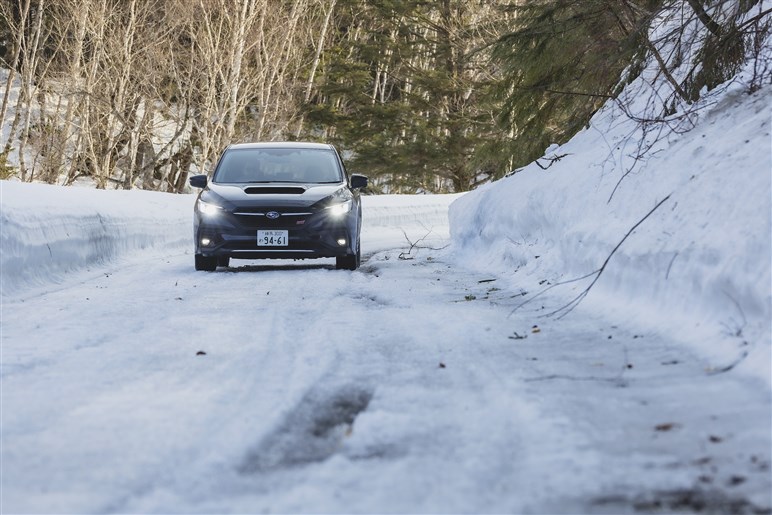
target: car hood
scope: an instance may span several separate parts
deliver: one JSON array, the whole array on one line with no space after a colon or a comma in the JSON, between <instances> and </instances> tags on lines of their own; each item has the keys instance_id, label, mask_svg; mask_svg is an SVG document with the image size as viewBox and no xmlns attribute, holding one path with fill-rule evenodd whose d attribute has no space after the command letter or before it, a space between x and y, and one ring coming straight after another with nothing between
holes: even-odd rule
<instances>
[{"instance_id":1,"label":"car hood","mask_svg":"<svg viewBox=\"0 0 772 515\"><path fill-rule=\"evenodd\" d=\"M310 207L321 200L329 197L345 187L345 183L331 184L265 183L255 184L250 183L242 184L221 184L209 183L200 198L205 201L216 203L227 209L236 208L268 206L277 207Z\"/></svg>"}]
</instances>

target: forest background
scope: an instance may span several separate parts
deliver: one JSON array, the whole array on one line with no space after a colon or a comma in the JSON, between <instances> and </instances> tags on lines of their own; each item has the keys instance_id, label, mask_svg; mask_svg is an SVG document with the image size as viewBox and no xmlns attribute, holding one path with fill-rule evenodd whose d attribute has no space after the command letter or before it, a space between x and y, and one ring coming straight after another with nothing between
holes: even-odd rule
<instances>
[{"instance_id":1,"label":"forest background","mask_svg":"<svg viewBox=\"0 0 772 515\"><path fill-rule=\"evenodd\" d=\"M643 63L652 56L661 65L660 74L673 83L673 98L663 104L688 103L732 75L770 30L769 14L757 0L520 0L0 0L0 79L4 79L0 111L0 178L63 184L89 183L101 188L137 188L175 192L185 191L189 174L210 172L225 145L247 141L306 140L336 143L351 171L371 176L373 192L397 193L465 191L511 172L541 156L548 146L565 142L585 126L594 112L641 72ZM696 54L681 47L683 33L649 34L652 20L673 8L684 11L683 30L696 18L709 29ZM668 68L683 66L679 55L698 55L684 81L676 82ZM760 69L749 89L770 81L770 69ZM638 122L645 124L666 123L668 110Z\"/></svg>"}]
</instances>

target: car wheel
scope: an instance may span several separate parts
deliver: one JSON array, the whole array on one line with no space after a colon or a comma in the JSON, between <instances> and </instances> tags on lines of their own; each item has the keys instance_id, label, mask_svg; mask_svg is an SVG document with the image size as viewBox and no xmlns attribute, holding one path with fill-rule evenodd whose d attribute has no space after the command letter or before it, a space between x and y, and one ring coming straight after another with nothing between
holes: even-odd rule
<instances>
[{"instance_id":1,"label":"car wheel","mask_svg":"<svg viewBox=\"0 0 772 515\"><path fill-rule=\"evenodd\" d=\"M357 249L356 254L351 254L343 256L336 257L336 269L340 270L342 269L351 270L355 270L359 267L361 260L361 256L360 243L358 238L357 243Z\"/></svg>"},{"instance_id":2,"label":"car wheel","mask_svg":"<svg viewBox=\"0 0 772 515\"><path fill-rule=\"evenodd\" d=\"M230 257L228 256L221 256L217 258L217 266L225 267L229 267Z\"/></svg>"},{"instance_id":3,"label":"car wheel","mask_svg":"<svg viewBox=\"0 0 772 515\"><path fill-rule=\"evenodd\" d=\"M195 256L195 270L200 271L215 271L219 260L215 257L209 257L197 254Z\"/></svg>"},{"instance_id":4,"label":"car wheel","mask_svg":"<svg viewBox=\"0 0 772 515\"><path fill-rule=\"evenodd\" d=\"M356 270L356 255L346 255L344 256L340 256L336 257L336 269L341 270Z\"/></svg>"}]
</instances>

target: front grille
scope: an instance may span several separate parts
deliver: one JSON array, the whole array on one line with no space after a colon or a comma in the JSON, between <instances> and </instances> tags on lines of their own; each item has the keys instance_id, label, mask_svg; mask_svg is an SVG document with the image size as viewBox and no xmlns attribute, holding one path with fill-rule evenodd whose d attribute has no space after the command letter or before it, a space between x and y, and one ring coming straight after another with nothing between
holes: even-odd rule
<instances>
[{"instance_id":1,"label":"front grille","mask_svg":"<svg viewBox=\"0 0 772 515\"><path fill-rule=\"evenodd\" d=\"M270 229L291 229L302 228L305 226L306 220L312 213L280 213L279 217L275 219L270 219L265 214L269 211L252 213L242 211L238 211L233 214L240 226L255 229L259 228Z\"/></svg>"}]
</instances>

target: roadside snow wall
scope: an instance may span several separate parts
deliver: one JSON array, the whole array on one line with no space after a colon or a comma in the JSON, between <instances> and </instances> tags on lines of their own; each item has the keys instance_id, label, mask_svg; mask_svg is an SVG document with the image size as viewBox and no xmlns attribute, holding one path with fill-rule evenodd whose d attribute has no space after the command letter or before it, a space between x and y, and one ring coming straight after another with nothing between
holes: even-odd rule
<instances>
[{"instance_id":1,"label":"roadside snow wall","mask_svg":"<svg viewBox=\"0 0 772 515\"><path fill-rule=\"evenodd\" d=\"M612 101L594 116L589 127L561 147L551 146L540 162L547 171L533 163L511 176L484 186L456 201L450 208L450 229L456 259L507 278L514 288L528 292L523 301L551 284L578 278L598 270L626 233L662 200L670 196L617 250L600 278L583 302L583 307L598 308L613 319L623 320L693 343L716 371L736 366L770 381L770 359L772 310L770 269L772 261L770 110L772 89L769 85L749 96L743 75L705 96L699 105L689 106L693 114L676 113L664 132L644 131ZM621 98L635 113L650 109L655 95L666 98L654 67L628 87ZM519 313L545 314L560 307L587 287L594 276L553 288L550 293L564 299L543 307L543 299L524 306ZM685 121L696 124L687 133L669 129ZM651 146L645 159L634 160L640 145Z\"/></svg>"},{"instance_id":2,"label":"roadside snow wall","mask_svg":"<svg viewBox=\"0 0 772 515\"><path fill-rule=\"evenodd\" d=\"M99 263L103 263L141 251L181 249L191 246L193 196L140 191L113 191L0 181L0 277L3 295L12 293L25 286L43 285L59 279L62 275L80 268Z\"/></svg>"}]
</instances>

